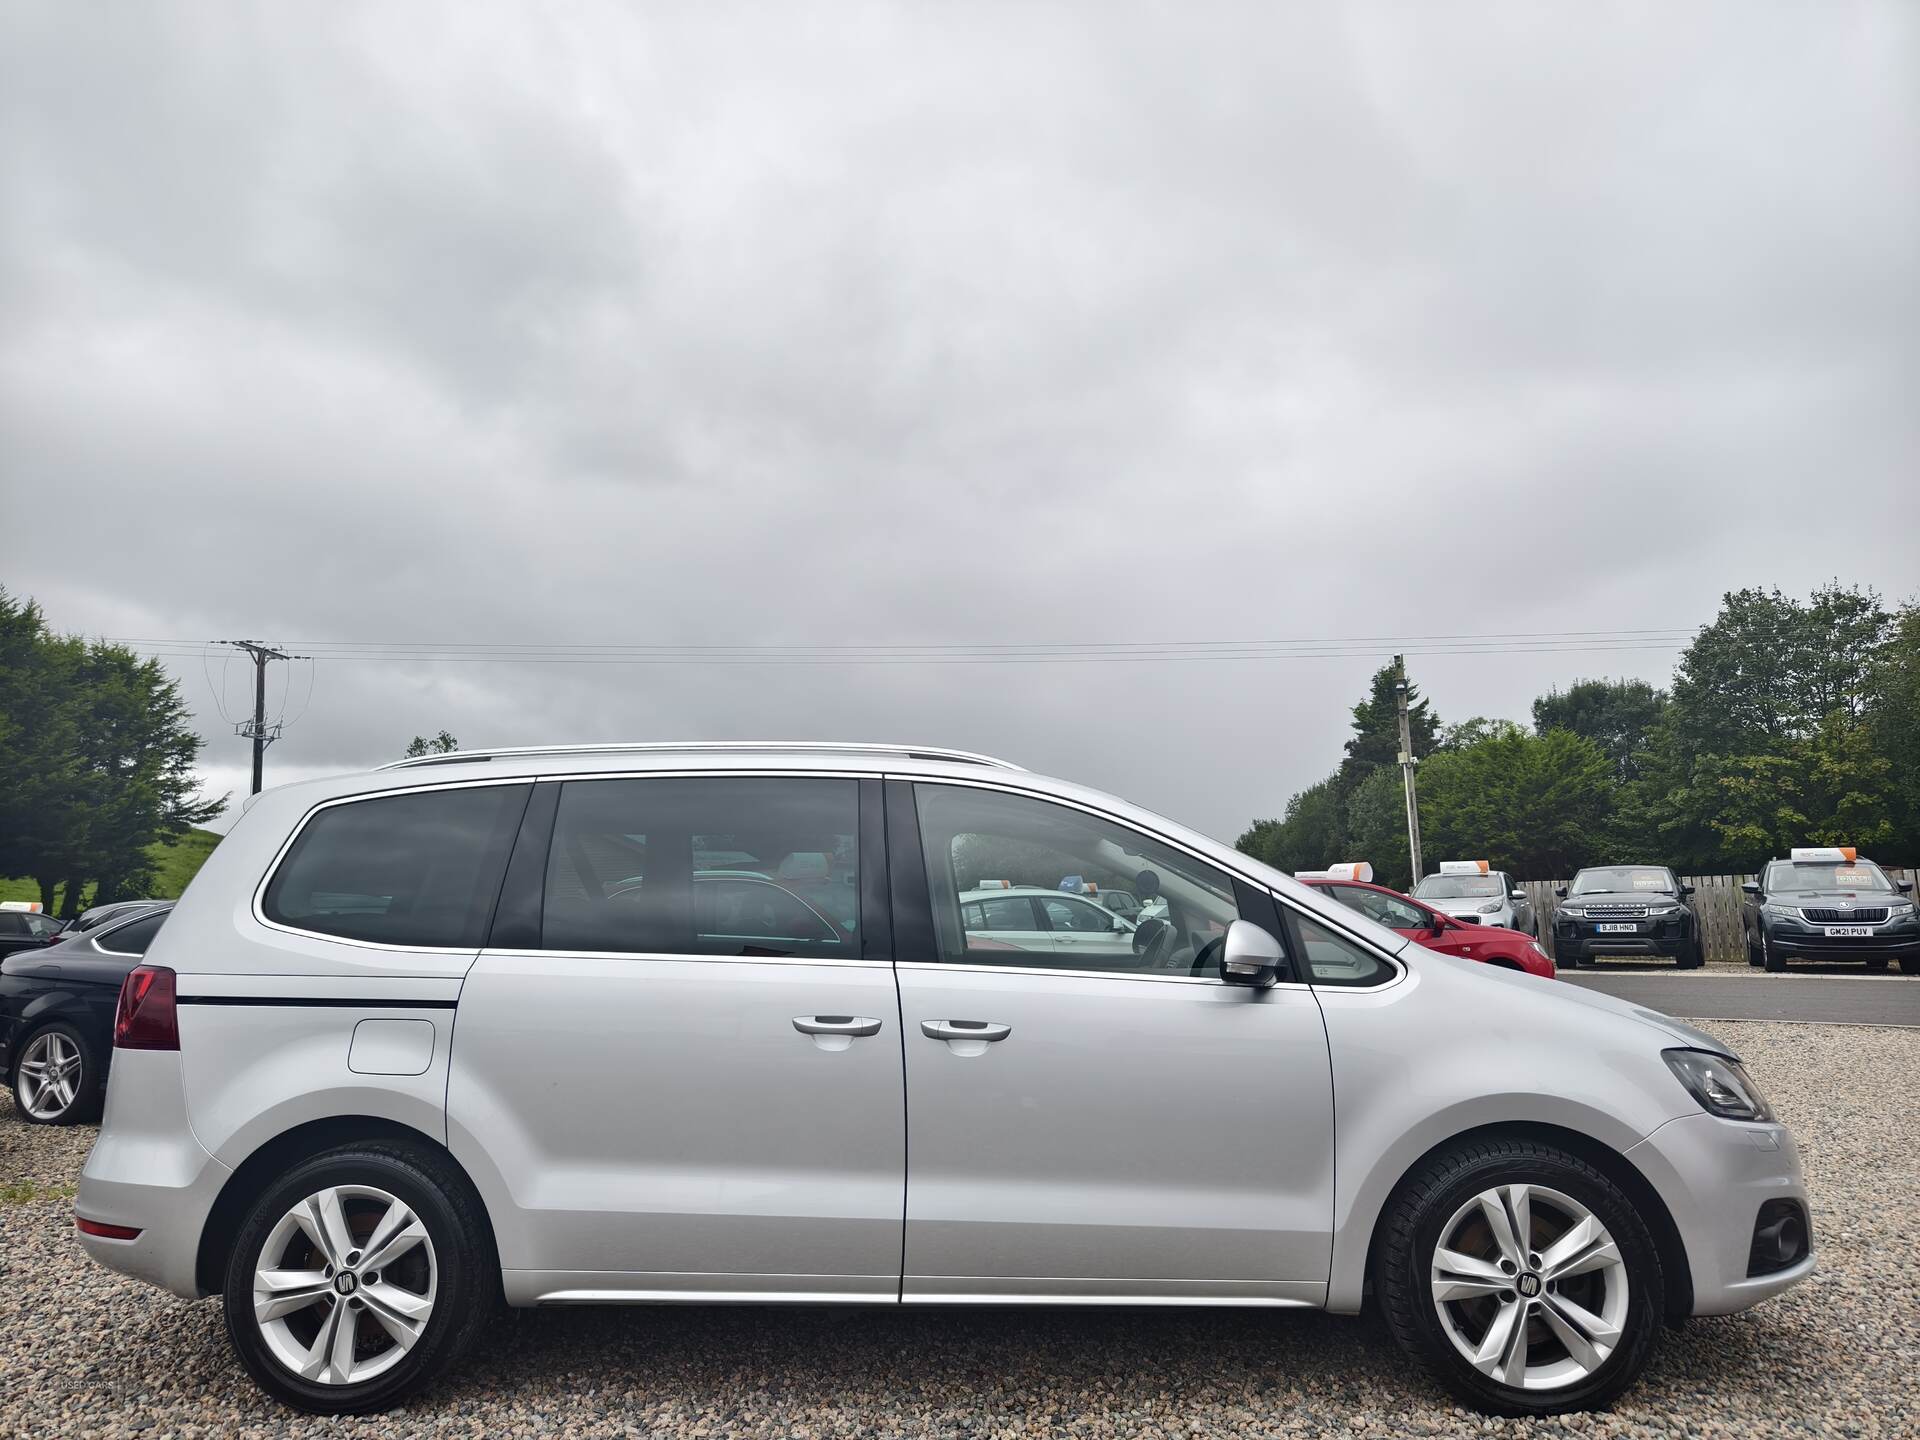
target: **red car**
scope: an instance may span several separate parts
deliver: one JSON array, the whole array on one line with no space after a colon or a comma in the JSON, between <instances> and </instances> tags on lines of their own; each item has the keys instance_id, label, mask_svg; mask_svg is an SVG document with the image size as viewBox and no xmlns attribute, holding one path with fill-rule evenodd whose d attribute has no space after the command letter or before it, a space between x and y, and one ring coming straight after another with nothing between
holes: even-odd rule
<instances>
[{"instance_id":1,"label":"red car","mask_svg":"<svg viewBox=\"0 0 1920 1440\"><path fill-rule=\"evenodd\" d=\"M1301 882L1327 891L1340 903L1429 949L1552 979L1556 975L1555 963L1535 941L1517 931L1457 921L1417 900L1377 884L1331 877L1301 876Z\"/></svg>"}]
</instances>

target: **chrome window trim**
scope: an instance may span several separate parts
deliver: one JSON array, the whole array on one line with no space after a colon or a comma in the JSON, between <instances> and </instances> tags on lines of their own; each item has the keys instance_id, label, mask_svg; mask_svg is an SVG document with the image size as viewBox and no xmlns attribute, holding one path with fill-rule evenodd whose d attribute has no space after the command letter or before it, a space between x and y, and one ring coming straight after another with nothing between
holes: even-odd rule
<instances>
[{"instance_id":1,"label":"chrome window trim","mask_svg":"<svg viewBox=\"0 0 1920 1440\"><path fill-rule=\"evenodd\" d=\"M478 953L478 958L498 958L713 963L740 965L770 965L884 969L893 969L893 962L888 960L856 958L789 956L758 956L642 951L569 950L505 947L484 947Z\"/></svg>"},{"instance_id":2,"label":"chrome window trim","mask_svg":"<svg viewBox=\"0 0 1920 1440\"><path fill-rule=\"evenodd\" d=\"M1230 986L1216 976L1197 976L1083 969L1061 969L1031 966L982 964L936 961L896 961L894 968L900 971L921 973L956 972L1001 975L1025 975L1084 980L1124 980L1132 982L1210 986L1222 989L1245 989L1251 991L1282 990L1306 991L1313 987L1300 982L1279 982L1266 986Z\"/></svg>"},{"instance_id":3,"label":"chrome window trim","mask_svg":"<svg viewBox=\"0 0 1920 1440\"><path fill-rule=\"evenodd\" d=\"M394 796L455 789L498 787L505 785L533 785L533 777L518 775L370 789L315 802L301 817L275 853L254 890L250 908L253 921L265 929L302 938L391 953L426 955L474 955L479 947L469 946L450 947L396 944L358 939L289 925L267 918L263 909L264 894L294 844L314 817L323 811L347 804L362 803Z\"/></svg>"}]
</instances>

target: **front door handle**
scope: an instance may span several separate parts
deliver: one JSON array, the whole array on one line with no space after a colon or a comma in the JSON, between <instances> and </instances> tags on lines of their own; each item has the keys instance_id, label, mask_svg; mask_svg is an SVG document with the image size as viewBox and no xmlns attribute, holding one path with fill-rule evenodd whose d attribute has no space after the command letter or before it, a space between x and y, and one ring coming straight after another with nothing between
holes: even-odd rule
<instances>
[{"instance_id":1,"label":"front door handle","mask_svg":"<svg viewBox=\"0 0 1920 1440\"><path fill-rule=\"evenodd\" d=\"M796 1016L791 1023L798 1032L812 1036L837 1036L862 1037L877 1034L881 1028L881 1020L877 1018L835 1015Z\"/></svg>"},{"instance_id":2,"label":"front door handle","mask_svg":"<svg viewBox=\"0 0 1920 1440\"><path fill-rule=\"evenodd\" d=\"M927 1020L920 1023L923 1034L930 1038L945 1041L997 1042L1011 1035L1011 1026L1004 1023L956 1020Z\"/></svg>"}]
</instances>

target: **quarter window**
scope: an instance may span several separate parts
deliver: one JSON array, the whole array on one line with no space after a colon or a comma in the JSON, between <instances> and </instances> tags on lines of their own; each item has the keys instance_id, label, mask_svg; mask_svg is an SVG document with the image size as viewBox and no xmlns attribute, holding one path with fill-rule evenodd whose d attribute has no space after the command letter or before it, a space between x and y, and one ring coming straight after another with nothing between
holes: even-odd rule
<instances>
[{"instance_id":1,"label":"quarter window","mask_svg":"<svg viewBox=\"0 0 1920 1440\"><path fill-rule=\"evenodd\" d=\"M1379 892L1351 886L1331 886L1333 895L1340 903L1378 923L1394 929L1424 929L1429 923L1427 913L1410 904Z\"/></svg>"},{"instance_id":2,"label":"quarter window","mask_svg":"<svg viewBox=\"0 0 1920 1440\"><path fill-rule=\"evenodd\" d=\"M100 949L114 953L128 955L144 955L169 912L161 911L110 930L99 936L95 942Z\"/></svg>"},{"instance_id":3,"label":"quarter window","mask_svg":"<svg viewBox=\"0 0 1920 1440\"><path fill-rule=\"evenodd\" d=\"M915 785L915 799L927 872L938 956L944 962L1160 976L1215 975L1218 946L1239 911L1229 875L1137 831L1071 808L1005 792L955 786ZM1111 890L1126 890L1141 903L1138 919L1122 919L1085 896ZM1018 910L1037 902L1047 928L1035 929L1035 918Z\"/></svg>"},{"instance_id":4,"label":"quarter window","mask_svg":"<svg viewBox=\"0 0 1920 1440\"><path fill-rule=\"evenodd\" d=\"M1360 987L1381 984L1392 977L1394 971L1388 963L1302 914L1297 921L1312 981L1315 985Z\"/></svg>"},{"instance_id":5,"label":"quarter window","mask_svg":"<svg viewBox=\"0 0 1920 1440\"><path fill-rule=\"evenodd\" d=\"M478 948L483 940L512 841L531 788L523 784L439 789L356 800L319 810L307 821L269 883L262 902L263 914L275 923L346 939L411 947Z\"/></svg>"},{"instance_id":6,"label":"quarter window","mask_svg":"<svg viewBox=\"0 0 1920 1440\"><path fill-rule=\"evenodd\" d=\"M564 784L546 870L541 943L548 949L630 953L859 958L858 789L853 779L743 778L584 780Z\"/></svg>"}]
</instances>

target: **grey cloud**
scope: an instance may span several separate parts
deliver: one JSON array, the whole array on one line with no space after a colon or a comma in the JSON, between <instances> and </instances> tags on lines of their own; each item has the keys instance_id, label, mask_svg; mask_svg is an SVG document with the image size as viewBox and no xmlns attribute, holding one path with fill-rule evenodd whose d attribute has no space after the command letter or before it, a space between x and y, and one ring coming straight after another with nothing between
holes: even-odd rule
<instances>
[{"instance_id":1,"label":"grey cloud","mask_svg":"<svg viewBox=\"0 0 1920 1440\"><path fill-rule=\"evenodd\" d=\"M1918 587L1920 380L1920 32L1904 5L1618 7L1174 6L493 7L8 7L0 47L0 476L8 506L83 542L15 552L4 575L66 627L129 636L518 642L807 643L1245 638L1686 625L1707 619L1721 589L1846 575L1903 596ZM312 707L269 762L283 776L386 759L413 733L448 726L469 743L771 733L900 737L986 749L1112 787L1227 835L1327 769L1374 658L1271 663L807 668L319 663ZM1670 655L1432 656L1416 672L1445 715L1523 714L1533 693L1582 673L1664 674ZM208 733L210 777L244 775L199 659L175 662Z\"/></svg>"}]
</instances>

